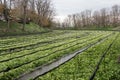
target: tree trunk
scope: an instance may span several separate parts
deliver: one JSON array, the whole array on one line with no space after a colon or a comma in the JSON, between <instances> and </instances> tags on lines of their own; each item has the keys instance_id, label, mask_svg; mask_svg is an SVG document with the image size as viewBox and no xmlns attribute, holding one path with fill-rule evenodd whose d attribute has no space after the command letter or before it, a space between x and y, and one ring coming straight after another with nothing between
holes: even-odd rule
<instances>
[{"instance_id":1,"label":"tree trunk","mask_svg":"<svg viewBox=\"0 0 120 80\"><path fill-rule=\"evenodd\" d=\"M25 10L26 7L24 5L24 15L23 19L24 17L23 22L23 26L22 30L24 31L25 30L26 20L26 8Z\"/></svg>"}]
</instances>

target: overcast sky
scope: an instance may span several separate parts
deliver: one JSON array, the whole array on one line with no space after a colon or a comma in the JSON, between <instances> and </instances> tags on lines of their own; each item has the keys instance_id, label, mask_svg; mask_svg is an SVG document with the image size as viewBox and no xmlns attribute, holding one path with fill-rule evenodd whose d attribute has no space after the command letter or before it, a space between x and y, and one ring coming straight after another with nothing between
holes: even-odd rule
<instances>
[{"instance_id":1,"label":"overcast sky","mask_svg":"<svg viewBox=\"0 0 120 80\"><path fill-rule=\"evenodd\" d=\"M102 8L108 8L116 4L120 4L120 0L52 0L56 10L57 16L57 18L61 18L63 20L65 17L66 16L70 14L77 13L78 13L87 9L92 10L98 10Z\"/></svg>"}]
</instances>

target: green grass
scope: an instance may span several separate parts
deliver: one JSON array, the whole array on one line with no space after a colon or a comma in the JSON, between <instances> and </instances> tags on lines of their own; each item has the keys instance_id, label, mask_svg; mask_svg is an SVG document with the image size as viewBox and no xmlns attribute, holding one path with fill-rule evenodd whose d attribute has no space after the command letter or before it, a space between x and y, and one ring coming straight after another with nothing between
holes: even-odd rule
<instances>
[{"instance_id":1,"label":"green grass","mask_svg":"<svg viewBox=\"0 0 120 80\"><path fill-rule=\"evenodd\" d=\"M76 27L78 28L70 27L62 28L58 28L56 29L66 30L64 29L69 30L100 30L105 31L118 30L118 29L116 29L112 26L104 26L106 27L100 26L87 26L85 27ZM119 29L119 30L120 30L120 29Z\"/></svg>"},{"instance_id":2,"label":"green grass","mask_svg":"<svg viewBox=\"0 0 120 80\"><path fill-rule=\"evenodd\" d=\"M84 29L91 30L113 30L114 27L112 26L104 26L106 27L100 26L92 26L88 27L84 27L79 29L86 30Z\"/></svg>"},{"instance_id":3,"label":"green grass","mask_svg":"<svg viewBox=\"0 0 120 80\"><path fill-rule=\"evenodd\" d=\"M15 22L11 21L13 22L10 22L10 26L8 30L7 23L6 22L0 21L0 36L3 35L10 35L19 34L17 35L21 34L34 33L36 33L48 31L48 29L43 28L36 24L31 22L30 24L26 24L25 29L25 31L22 30L22 24Z\"/></svg>"}]
</instances>

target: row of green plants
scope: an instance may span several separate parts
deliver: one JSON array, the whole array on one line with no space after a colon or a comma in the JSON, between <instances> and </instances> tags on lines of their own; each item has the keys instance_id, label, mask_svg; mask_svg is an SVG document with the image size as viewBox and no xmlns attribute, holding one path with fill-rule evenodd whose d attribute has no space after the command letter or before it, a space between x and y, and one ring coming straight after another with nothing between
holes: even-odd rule
<instances>
[{"instance_id":1,"label":"row of green plants","mask_svg":"<svg viewBox=\"0 0 120 80\"><path fill-rule=\"evenodd\" d=\"M105 50L107 50L109 46L117 35L119 33L117 33L113 35L109 37L109 38L98 44L97 45L90 48L86 51L78 55L74 58L68 62L56 69L48 73L47 74L40 77L35 80L89 80L92 74L95 69L97 64ZM98 80L110 80L105 78L103 79L95 79ZM101 73L104 74L104 72ZM99 78L101 76L100 74Z\"/></svg>"},{"instance_id":2,"label":"row of green plants","mask_svg":"<svg viewBox=\"0 0 120 80\"><path fill-rule=\"evenodd\" d=\"M22 47L20 46L21 47L9 48L5 50L1 50L1 54L0 54L0 57L1 55L7 55L7 54L10 54L16 52L24 51L24 50L31 50L31 49L34 49L39 47L43 47L50 44L54 44L55 43L61 42L68 39L71 39L71 38L76 38L76 36L80 36L80 38L82 38L90 35L93 35L93 33L86 34L86 33L77 34L77 35L73 33L73 34L67 36L64 36L64 35L60 37L59 35L59 38L53 39L53 40L50 40L48 39L48 41L41 42L37 44L29 45L28 46L24 46L24 45ZM12 51L9 51L10 49L14 49ZM73 34L74 34L74 35ZM29 42L29 41L28 41ZM45 43L44 43L45 42ZM6 51L7 50L7 51Z\"/></svg>"},{"instance_id":3,"label":"row of green plants","mask_svg":"<svg viewBox=\"0 0 120 80\"><path fill-rule=\"evenodd\" d=\"M39 34L39 35L31 35L31 36L20 36L20 37L17 37L15 36L14 38L9 38L9 39L0 39L1 44L0 45L1 47L4 47L6 43L6 46L10 46L10 45L16 45L16 43L19 43L19 44L23 42L25 43L27 43L29 39L29 42L32 42L36 40L42 40L42 39L50 38L54 36L55 37L55 36L59 36L60 35L70 34L68 32L65 32L64 31L60 33L59 31L58 32L44 33L44 34ZM4 45L4 46L3 46Z\"/></svg>"},{"instance_id":4,"label":"row of green plants","mask_svg":"<svg viewBox=\"0 0 120 80\"><path fill-rule=\"evenodd\" d=\"M92 39L90 37L94 35L95 36L99 34L91 34L91 35L83 36L79 38L72 37L72 38L67 38L63 41L62 39L61 41L58 42L58 41L54 43L51 44L47 44L47 46L46 45L41 45L40 47L37 47L37 48L32 48L32 49L23 50L19 52L8 53L0 56L0 63L1 61L9 58L14 58L14 57L22 56L22 55L27 55L28 54L29 55L29 54L35 53L35 52L38 52L38 51L45 51L45 50L50 50L50 49L53 49L61 46L66 44L68 44L79 40L83 40L83 42L87 41L87 39ZM105 35L102 33L101 35ZM86 40L84 41L84 40ZM98 37L99 37L99 36ZM81 42L82 43L82 42ZM1 54L2 54L2 53Z\"/></svg>"},{"instance_id":5,"label":"row of green plants","mask_svg":"<svg viewBox=\"0 0 120 80\"><path fill-rule=\"evenodd\" d=\"M6 43L6 46L10 46L11 45L12 47L13 44L16 45L16 43L20 43L19 44L23 42L26 43L24 42L28 42L29 39L29 42L33 42L34 40L38 41L36 40L40 40L53 37L53 36L56 37L54 36L59 36L67 34L68 36L69 33L73 33L71 34L76 33L74 34L81 33L85 32L84 33L86 32L88 33L91 31L87 32L89 31L78 31L74 32L74 31L68 33L67 31L67 33L63 31L64 32L59 33L59 30L57 33L56 31L51 33L46 33L42 35L39 35L35 36L37 35L29 36L19 37L15 37L15 39L11 38L9 38L13 40L6 40L5 38L5 41L0 39L1 41L0 40L1 44L0 43L1 46L0 47L4 47ZM98 32L97 31L97 33L98 33Z\"/></svg>"},{"instance_id":6,"label":"row of green plants","mask_svg":"<svg viewBox=\"0 0 120 80\"><path fill-rule=\"evenodd\" d=\"M11 46L9 47L20 45L26 44L30 44L30 42L36 43L39 42L44 41L44 40L53 38L53 36L56 38L57 37L58 39L58 36L61 36L66 34L67 35L69 34L67 33L64 34L64 33L60 35L56 35L56 37L54 34L56 34L56 33L52 34L54 33L50 34L48 35L52 35L50 38L50 36L46 37L47 34L44 34L44 37L40 36L42 35L36 36L31 37L33 36L29 36L29 38L25 37L27 38L23 37L25 38L16 38L15 40L8 42L1 41L1 47L0 45L1 48L5 48ZM72 35L71 33L70 35ZM34 38L33 39L33 37L34 37ZM16 45L16 43L17 43L17 44Z\"/></svg>"},{"instance_id":7,"label":"row of green plants","mask_svg":"<svg viewBox=\"0 0 120 80\"><path fill-rule=\"evenodd\" d=\"M35 48L33 48L29 50L22 50L24 51L9 53L11 54L7 53L6 55L0 56L0 62L2 62L8 59L9 60L10 59L14 59L15 57L19 58L19 56L24 57L24 56L34 54L36 52L38 52L43 51L41 52L46 51L48 51L55 48L68 44L75 42L79 40L81 40L81 43L85 41L84 40L88 41L85 39L92 39L89 37L93 35L87 35L89 36L85 36L80 38L74 38L76 37L72 38L74 37L70 38L66 38L64 41L62 40L58 42L58 40L56 43L48 44L47 46L45 45Z\"/></svg>"},{"instance_id":8,"label":"row of green plants","mask_svg":"<svg viewBox=\"0 0 120 80\"><path fill-rule=\"evenodd\" d=\"M29 41L28 39L27 43L21 42L23 43L18 43L14 45L14 44L9 46L9 45L6 47L2 47L0 51L9 51L7 52L11 51L15 51L13 50L21 48L23 49L27 47L33 46L44 43L48 43L58 40L62 39L61 38L68 38L72 37L77 36L76 32L73 36L73 34L68 34L70 35L66 34L66 37L64 34L64 37L63 36L63 35L52 38L41 39L40 41L40 39L33 41ZM107 34L107 33L106 32L106 34ZM81 33L81 35L82 35L82 34ZM84 33L84 35L85 35L85 34Z\"/></svg>"},{"instance_id":9,"label":"row of green plants","mask_svg":"<svg viewBox=\"0 0 120 80\"><path fill-rule=\"evenodd\" d=\"M32 61L35 59L39 59L39 57L42 57L40 55L44 56L45 55L49 53L54 53L52 52L57 51L65 48L66 47L67 47L78 44L79 43L84 44L86 43L82 43L83 41L84 40L79 40L65 45L61 45L61 46L55 48L42 51L39 51L33 54L24 56L19 58L17 58L10 60L0 63L0 65L7 65L5 68L5 66L1 66L4 68L0 68L0 72L1 71L5 72L3 71L7 70L7 66L10 68L12 68L9 66L15 66L19 64L20 66L20 61L22 65L23 64L27 62ZM22 60L22 61L19 60L23 59ZM19 55L21 54L16 54ZM94 38L94 37L93 36L93 38ZM87 40L86 39L86 41L87 41ZM39 49L39 48L38 47L38 49ZM11 56L11 55L10 54L10 56ZM8 58L9 58L9 57L8 56ZM10 64L9 65L9 63L10 63ZM12 64L11 65L11 63L12 63Z\"/></svg>"},{"instance_id":10,"label":"row of green plants","mask_svg":"<svg viewBox=\"0 0 120 80\"><path fill-rule=\"evenodd\" d=\"M53 36L48 38L43 38L42 40L41 38L36 39L34 41L32 41L28 39L26 42L20 42L20 43L17 43L14 45L14 44L13 45L10 45L10 46L8 45L6 46L4 45L3 47L0 48L0 51L5 51L5 50L8 50L8 51L13 49L25 48L25 47L28 47L33 45L34 46L34 45L42 44L42 43L48 43L53 41L60 40L61 38L66 38L66 37L69 38L69 37L73 37L76 36L76 33L69 33L69 34L64 34L59 36ZM82 35L82 34L79 34L79 35ZM5 46L5 47L4 46Z\"/></svg>"},{"instance_id":11,"label":"row of green plants","mask_svg":"<svg viewBox=\"0 0 120 80\"><path fill-rule=\"evenodd\" d=\"M113 44L113 45L107 53L99 68L99 70L98 70L96 75L95 80L119 80L120 78L120 74L119 76L120 72L120 33L117 39Z\"/></svg>"},{"instance_id":12,"label":"row of green plants","mask_svg":"<svg viewBox=\"0 0 120 80\"><path fill-rule=\"evenodd\" d=\"M0 68L1 72L0 74L0 78L3 80L12 80L12 79L17 77L24 72L28 72L39 66L43 65L43 64L52 62L62 56L69 53L74 52L74 51L90 44L97 41L102 38L108 35L103 34L105 35L97 34L99 35L95 35L90 37L92 39L87 41L86 40L88 39L84 40L79 40L75 42L64 45L61 46L54 49L49 50L41 52L38 52L34 54L27 56L23 56L25 57L20 58L5 62L0 64L1 65ZM41 57L45 55L46 52L46 55L49 54L51 55L46 56L43 58ZM81 41L85 41L85 43L81 43Z\"/></svg>"},{"instance_id":13,"label":"row of green plants","mask_svg":"<svg viewBox=\"0 0 120 80\"><path fill-rule=\"evenodd\" d=\"M41 37L45 37L44 36L48 37L53 35L53 33L60 34L63 33L61 34L66 33L70 33L67 31L53 31L51 32L40 34L27 35L21 36L17 35L19 36L14 36L2 37L1 36L0 41L7 42L15 40L14 41L17 39L23 39L21 38L31 39L31 38L36 39L37 36L38 38L41 34ZM47 35L50 34L49 36ZM45 34L46 34L46 35L45 36ZM56 34L54 34L54 35L55 35ZM30 37L30 36L31 36L32 37Z\"/></svg>"},{"instance_id":14,"label":"row of green plants","mask_svg":"<svg viewBox=\"0 0 120 80\"><path fill-rule=\"evenodd\" d=\"M33 35L19 36L9 37L6 39L7 38L2 39L4 38L0 38L0 42L5 43L3 44L8 44L10 42L14 42L12 43L18 42L27 41L28 39L32 40L40 38L42 39L43 38L49 37L62 35L76 32L74 31L69 31L71 32L65 31L52 31L52 32L41 34ZM79 31L79 33L80 33L80 32Z\"/></svg>"}]
</instances>

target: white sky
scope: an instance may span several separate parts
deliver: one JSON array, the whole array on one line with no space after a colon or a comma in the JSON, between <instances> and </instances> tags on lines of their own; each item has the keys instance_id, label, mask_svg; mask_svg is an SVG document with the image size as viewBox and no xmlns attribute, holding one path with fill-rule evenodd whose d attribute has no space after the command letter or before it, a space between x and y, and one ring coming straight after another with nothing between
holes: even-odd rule
<instances>
[{"instance_id":1,"label":"white sky","mask_svg":"<svg viewBox=\"0 0 120 80\"><path fill-rule=\"evenodd\" d=\"M56 10L57 15L56 18L58 18L62 21L67 15L75 13L78 13L87 9L92 10L98 10L102 8L108 8L116 4L120 4L120 0L52 0Z\"/></svg>"}]
</instances>

